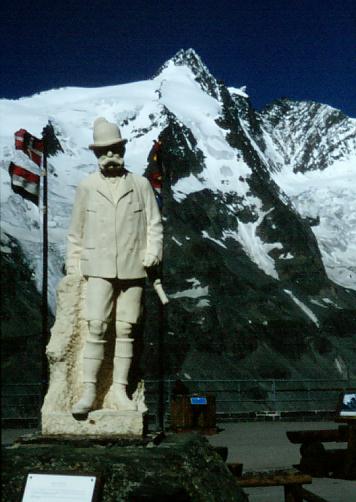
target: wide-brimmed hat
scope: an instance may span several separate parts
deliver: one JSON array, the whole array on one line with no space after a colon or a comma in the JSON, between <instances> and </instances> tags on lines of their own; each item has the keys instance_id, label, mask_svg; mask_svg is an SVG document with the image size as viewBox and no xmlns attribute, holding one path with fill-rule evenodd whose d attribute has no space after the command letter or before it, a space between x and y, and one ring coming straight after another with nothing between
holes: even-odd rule
<instances>
[{"instance_id":1,"label":"wide-brimmed hat","mask_svg":"<svg viewBox=\"0 0 356 502\"><path fill-rule=\"evenodd\" d=\"M89 145L89 149L93 149L108 146L120 143L125 144L127 143L127 139L123 139L119 128L116 124L109 122L103 117L99 117L94 121L93 130L93 137L94 143Z\"/></svg>"}]
</instances>

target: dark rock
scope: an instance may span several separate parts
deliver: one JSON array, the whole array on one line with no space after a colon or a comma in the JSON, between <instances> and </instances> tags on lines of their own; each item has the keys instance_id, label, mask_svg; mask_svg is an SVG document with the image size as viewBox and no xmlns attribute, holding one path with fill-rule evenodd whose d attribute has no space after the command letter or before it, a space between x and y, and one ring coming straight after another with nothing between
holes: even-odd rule
<instances>
[{"instance_id":1,"label":"dark rock","mask_svg":"<svg viewBox=\"0 0 356 502\"><path fill-rule=\"evenodd\" d=\"M170 500L200 502L244 502L248 499L237 485L234 478L220 457L202 436L195 434L173 434L168 436L157 447L119 446L113 444L105 447L94 442L80 446L74 445L69 441L63 444L18 445L3 449L2 494L4 500L18 500L26 474L32 471L49 471L53 473L63 471L77 473L95 472L101 475L103 482L103 491L102 502L151 501L163 501Z\"/></svg>"}]
</instances>

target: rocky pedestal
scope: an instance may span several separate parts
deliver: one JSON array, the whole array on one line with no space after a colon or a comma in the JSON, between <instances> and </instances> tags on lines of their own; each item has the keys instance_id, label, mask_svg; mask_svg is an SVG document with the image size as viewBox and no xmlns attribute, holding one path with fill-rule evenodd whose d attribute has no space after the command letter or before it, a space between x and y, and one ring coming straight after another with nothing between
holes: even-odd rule
<instances>
[{"instance_id":1,"label":"rocky pedestal","mask_svg":"<svg viewBox=\"0 0 356 502\"><path fill-rule=\"evenodd\" d=\"M12 501L19 500L23 483L27 473L32 471L64 472L70 474L97 473L104 483L100 502L152 501L159 502L170 500L178 500L182 502L247 502L247 498L222 459L204 437L198 434L168 434L158 446L154 441L127 439L107 439L106 444L102 437L98 440L85 438L42 438L40 445L33 441L22 441L2 451L3 459L2 486L3 500Z\"/></svg>"},{"instance_id":2,"label":"rocky pedestal","mask_svg":"<svg viewBox=\"0 0 356 502\"><path fill-rule=\"evenodd\" d=\"M76 420L71 413L72 406L80 398L82 390L82 354L88 330L84 312L85 306L86 282L84 278L71 275L63 278L57 289L57 305L56 320L51 332L51 338L46 350L49 364L50 376L49 388L45 398L41 412L42 424L42 434L47 435L75 434L82 435L98 435L111 436L120 434L125 435L142 436L144 426L144 416L147 409L144 402L144 382L139 382L132 398L136 402L138 411L122 411L115 409L115 404L111 397L112 371L115 337L114 329L108 329L104 361L98 377L98 393L94 409L85 420Z\"/></svg>"},{"instance_id":3,"label":"rocky pedestal","mask_svg":"<svg viewBox=\"0 0 356 502\"><path fill-rule=\"evenodd\" d=\"M142 436L143 432L143 413L138 411L137 412L129 411L118 411L107 409L102 410L97 410L90 412L85 420L76 420L70 412L56 413L47 413L42 415L42 434L47 435L75 434L82 435L99 435L108 436L123 435Z\"/></svg>"}]
</instances>

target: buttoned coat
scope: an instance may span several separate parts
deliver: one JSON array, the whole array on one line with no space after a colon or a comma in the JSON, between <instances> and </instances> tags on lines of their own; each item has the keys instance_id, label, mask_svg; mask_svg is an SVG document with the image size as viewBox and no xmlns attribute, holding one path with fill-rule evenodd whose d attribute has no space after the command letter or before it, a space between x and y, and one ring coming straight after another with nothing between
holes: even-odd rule
<instances>
[{"instance_id":1,"label":"buttoned coat","mask_svg":"<svg viewBox=\"0 0 356 502\"><path fill-rule=\"evenodd\" d=\"M119 179L117 188L113 191L110 186L110 181L103 176L101 172L95 172L82 181L77 188L76 192L68 238L67 258L66 263L67 273L79 273L84 276L93 277L129 279L142 278L146 276L143 260L148 253L162 259L162 252L163 232L160 214L150 182L146 178L127 172Z\"/></svg>"}]
</instances>

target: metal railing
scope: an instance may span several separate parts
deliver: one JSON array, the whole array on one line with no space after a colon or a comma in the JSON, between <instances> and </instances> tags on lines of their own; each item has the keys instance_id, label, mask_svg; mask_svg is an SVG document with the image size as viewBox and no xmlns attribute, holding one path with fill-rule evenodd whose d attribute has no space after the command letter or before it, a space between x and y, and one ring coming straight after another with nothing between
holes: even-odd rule
<instances>
[{"instance_id":1,"label":"metal railing","mask_svg":"<svg viewBox=\"0 0 356 502\"><path fill-rule=\"evenodd\" d=\"M191 380L182 380L190 394L213 394L216 399L217 418L252 416L257 418L270 415L275 416L282 414L293 414L328 413L335 412L339 396L342 391L349 389L356 388L356 378L331 380L289 380L267 379L253 380L213 380L209 379ZM2 423L10 426L21 421L25 424L39 420L41 404L41 383L26 383L4 384L2 388ZM159 413L158 404L159 380L145 380L146 402L150 415L156 420ZM170 404L176 380L167 378L164 382L164 405L165 421L169 420L170 410Z\"/></svg>"},{"instance_id":2,"label":"metal railing","mask_svg":"<svg viewBox=\"0 0 356 502\"><path fill-rule=\"evenodd\" d=\"M230 417L261 418L265 416L282 416L331 415L335 412L339 399L340 393L348 389L356 388L356 379L348 378L349 379L291 380L274 379L252 380L211 380L207 379L195 380L184 380L183 384L187 386L189 393L206 394L215 394L216 402L217 417L222 419ZM158 380L150 380L145 382L146 388L146 402L150 411L154 412L157 408L156 394L158 387ZM171 399L175 383L174 379L166 379L165 384L165 414L168 419Z\"/></svg>"},{"instance_id":3,"label":"metal railing","mask_svg":"<svg viewBox=\"0 0 356 502\"><path fill-rule=\"evenodd\" d=\"M39 422L40 411L42 403L41 383L37 382L35 383L25 383L3 384L1 396L2 424L8 426L14 425L15 426L18 424L25 427L34 426Z\"/></svg>"}]
</instances>

